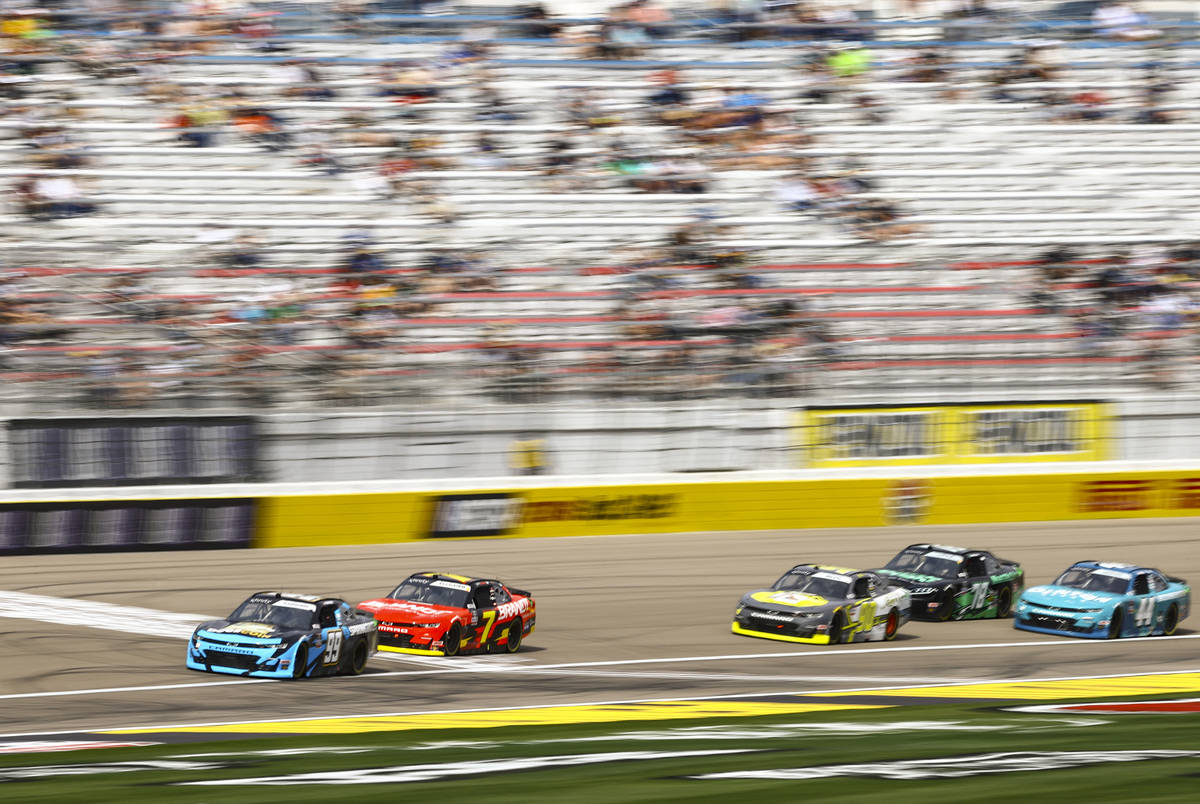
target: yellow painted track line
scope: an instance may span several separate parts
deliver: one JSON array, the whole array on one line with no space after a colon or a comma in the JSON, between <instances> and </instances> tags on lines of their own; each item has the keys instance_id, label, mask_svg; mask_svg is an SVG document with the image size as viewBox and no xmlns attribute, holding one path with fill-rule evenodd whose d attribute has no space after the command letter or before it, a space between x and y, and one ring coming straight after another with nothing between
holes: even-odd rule
<instances>
[{"instance_id":1,"label":"yellow painted track line","mask_svg":"<svg viewBox=\"0 0 1200 804\"><path fill-rule=\"evenodd\" d=\"M111 730L100 732L106 734L140 734L166 731L191 733L340 734L421 729L473 728L707 718L712 717L739 717L862 709L889 708L881 705L843 704L808 702L797 699L796 703L745 701L673 701L646 703L558 706L486 711L394 715L188 726L169 728Z\"/></svg>"},{"instance_id":2,"label":"yellow painted track line","mask_svg":"<svg viewBox=\"0 0 1200 804\"><path fill-rule=\"evenodd\" d=\"M931 698L972 699L1044 700L1089 697L1096 698L1135 695L1167 694L1200 692L1200 671L1183 673L1134 675L1106 678L974 683L889 689L866 692L845 692L821 693L821 698L854 695Z\"/></svg>"}]
</instances>

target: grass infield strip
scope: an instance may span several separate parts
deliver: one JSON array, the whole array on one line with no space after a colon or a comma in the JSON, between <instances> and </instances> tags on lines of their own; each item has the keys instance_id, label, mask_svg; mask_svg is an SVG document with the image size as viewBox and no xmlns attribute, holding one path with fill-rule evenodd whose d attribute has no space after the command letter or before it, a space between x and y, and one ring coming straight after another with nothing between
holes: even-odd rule
<instances>
[{"instance_id":1,"label":"grass infield strip","mask_svg":"<svg viewBox=\"0 0 1200 804\"><path fill-rule=\"evenodd\" d=\"M996 705L976 703L678 719L328 734L33 754L0 754L0 797L8 804L72 801L103 802L298 802L418 800L512 802L742 801L759 796L827 802L1026 801L1031 794L1063 801L1194 802L1200 785L1200 716L1194 713L1098 715L1084 713L1014 712ZM814 778L692 778L761 772ZM952 774L951 778L908 778L925 773Z\"/></svg>"}]
</instances>

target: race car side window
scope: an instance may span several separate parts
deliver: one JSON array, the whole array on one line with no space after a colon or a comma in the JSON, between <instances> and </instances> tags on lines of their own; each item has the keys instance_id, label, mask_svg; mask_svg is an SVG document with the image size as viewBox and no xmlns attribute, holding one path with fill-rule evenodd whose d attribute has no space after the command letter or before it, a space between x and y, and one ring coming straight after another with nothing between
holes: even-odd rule
<instances>
[{"instance_id":1,"label":"race car side window","mask_svg":"<svg viewBox=\"0 0 1200 804\"><path fill-rule=\"evenodd\" d=\"M1133 594L1140 595L1149 594L1150 590L1148 576L1146 573L1142 573L1135 576L1133 583Z\"/></svg>"},{"instance_id":2,"label":"race car side window","mask_svg":"<svg viewBox=\"0 0 1200 804\"><path fill-rule=\"evenodd\" d=\"M1158 592L1167 591L1168 585L1163 577L1156 573L1148 573L1149 583L1150 592Z\"/></svg>"},{"instance_id":3,"label":"race car side window","mask_svg":"<svg viewBox=\"0 0 1200 804\"><path fill-rule=\"evenodd\" d=\"M981 556L971 556L964 563L964 572L967 577L979 577L987 574L985 566Z\"/></svg>"},{"instance_id":4,"label":"race car side window","mask_svg":"<svg viewBox=\"0 0 1200 804\"><path fill-rule=\"evenodd\" d=\"M484 609L495 607L492 591L489 585L485 584L480 584L473 589L472 599L477 608Z\"/></svg>"},{"instance_id":5,"label":"race car side window","mask_svg":"<svg viewBox=\"0 0 1200 804\"><path fill-rule=\"evenodd\" d=\"M495 604L501 604L511 602L511 597L505 588L500 584L496 582L491 582L491 588L494 596Z\"/></svg>"},{"instance_id":6,"label":"race car side window","mask_svg":"<svg viewBox=\"0 0 1200 804\"><path fill-rule=\"evenodd\" d=\"M322 628L332 627L337 625L335 613L336 608L335 604L326 604L320 608L319 617L319 626Z\"/></svg>"},{"instance_id":7,"label":"race car side window","mask_svg":"<svg viewBox=\"0 0 1200 804\"><path fill-rule=\"evenodd\" d=\"M853 589L855 599L861 599L871 597L871 587L870 580L866 577L860 577L855 580Z\"/></svg>"}]
</instances>

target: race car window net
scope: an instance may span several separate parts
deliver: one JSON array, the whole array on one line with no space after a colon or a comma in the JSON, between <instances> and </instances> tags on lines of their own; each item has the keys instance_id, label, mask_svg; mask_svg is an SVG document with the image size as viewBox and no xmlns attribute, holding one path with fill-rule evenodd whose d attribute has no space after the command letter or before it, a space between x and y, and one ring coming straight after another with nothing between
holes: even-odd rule
<instances>
[{"instance_id":1,"label":"race car window net","mask_svg":"<svg viewBox=\"0 0 1200 804\"><path fill-rule=\"evenodd\" d=\"M1063 573L1053 584L1087 591L1092 591L1119 594L1124 594L1128 586L1128 578L1118 577L1104 572L1081 568L1072 568Z\"/></svg>"},{"instance_id":2,"label":"race car window net","mask_svg":"<svg viewBox=\"0 0 1200 804\"><path fill-rule=\"evenodd\" d=\"M389 594L388 598L432 605L436 605L459 608L466 608L469 596L469 587L460 588L450 588L446 586L436 586L426 583L414 583L405 581Z\"/></svg>"}]
</instances>

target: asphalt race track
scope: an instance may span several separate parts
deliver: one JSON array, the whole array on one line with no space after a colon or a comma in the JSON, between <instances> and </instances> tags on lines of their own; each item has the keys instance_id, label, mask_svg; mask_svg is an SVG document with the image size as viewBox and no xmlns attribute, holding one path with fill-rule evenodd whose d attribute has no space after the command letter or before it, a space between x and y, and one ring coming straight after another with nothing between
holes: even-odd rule
<instances>
[{"instance_id":1,"label":"asphalt race track","mask_svg":"<svg viewBox=\"0 0 1200 804\"><path fill-rule=\"evenodd\" d=\"M1015 631L1007 621L908 624L894 642L836 646L796 645L735 636L728 631L732 610L741 592L770 583L794 562L813 561L856 567L880 566L905 544L927 541L985 548L1023 564L1029 586L1049 581L1070 562L1086 558L1143 563L1196 582L1200 580L1197 520L1130 520L983 526L916 527L531 539L453 540L337 548L13 557L0 563L0 590L212 616L224 615L250 593L264 588L341 595L354 602L384 593L411 571L439 569L490 576L533 591L538 605L538 627L517 656L443 658L376 656L363 677L263 683L189 671L183 666L185 640L0 616L0 734L11 735L270 719L825 691L977 680L1043 678L1194 670L1200 666L1200 613L1185 621L1176 637L1113 642L1062 638Z\"/></svg>"}]
</instances>

